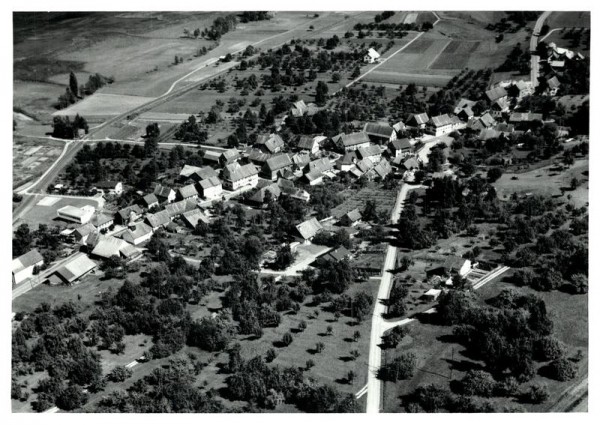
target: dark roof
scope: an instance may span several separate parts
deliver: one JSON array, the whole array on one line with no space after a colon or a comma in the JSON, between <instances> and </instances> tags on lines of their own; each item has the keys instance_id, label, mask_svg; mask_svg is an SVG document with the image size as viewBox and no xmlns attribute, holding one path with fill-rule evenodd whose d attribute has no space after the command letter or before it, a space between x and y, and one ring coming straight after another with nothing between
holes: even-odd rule
<instances>
[{"instance_id":1,"label":"dark roof","mask_svg":"<svg viewBox=\"0 0 600 425\"><path fill-rule=\"evenodd\" d=\"M35 249L34 249L17 258L17 259L13 260L12 265L12 272L16 273L28 267L34 266L36 263L43 262L43 258L41 254Z\"/></svg>"},{"instance_id":2,"label":"dark roof","mask_svg":"<svg viewBox=\"0 0 600 425\"><path fill-rule=\"evenodd\" d=\"M392 140L391 145L395 150L412 149L412 144L411 144L409 139L407 138L403 138L401 139Z\"/></svg>"},{"instance_id":3,"label":"dark roof","mask_svg":"<svg viewBox=\"0 0 600 425\"><path fill-rule=\"evenodd\" d=\"M302 237L307 240L315 236L317 232L322 229L322 224L314 217L297 225L296 224L296 228Z\"/></svg>"},{"instance_id":4,"label":"dark roof","mask_svg":"<svg viewBox=\"0 0 600 425\"><path fill-rule=\"evenodd\" d=\"M353 146L370 142L368 135L364 132L354 132L356 133L346 134L342 135L341 138L342 142L345 147Z\"/></svg>"},{"instance_id":5,"label":"dark roof","mask_svg":"<svg viewBox=\"0 0 600 425\"><path fill-rule=\"evenodd\" d=\"M419 114L410 114L407 120L407 122L413 122L418 125L422 125L428 123L429 119L428 115L425 113L421 113Z\"/></svg>"},{"instance_id":6,"label":"dark roof","mask_svg":"<svg viewBox=\"0 0 600 425\"><path fill-rule=\"evenodd\" d=\"M507 96L507 92L506 91L503 87L496 87L486 91L486 95L491 102L497 101L499 99Z\"/></svg>"},{"instance_id":7,"label":"dark roof","mask_svg":"<svg viewBox=\"0 0 600 425\"><path fill-rule=\"evenodd\" d=\"M363 130L367 135L385 138L389 138L393 136L394 130L391 126L377 123L366 123Z\"/></svg>"},{"instance_id":8,"label":"dark roof","mask_svg":"<svg viewBox=\"0 0 600 425\"><path fill-rule=\"evenodd\" d=\"M311 150L316 142L315 138L312 137L312 136L308 136L304 135L300 137L298 141L298 148L301 149L306 149Z\"/></svg>"},{"instance_id":9,"label":"dark roof","mask_svg":"<svg viewBox=\"0 0 600 425\"><path fill-rule=\"evenodd\" d=\"M356 151L352 151L345 153L342 157L337 160L337 163L343 165L350 165L354 163L354 161L358 159Z\"/></svg>"},{"instance_id":10,"label":"dark roof","mask_svg":"<svg viewBox=\"0 0 600 425\"><path fill-rule=\"evenodd\" d=\"M340 248L334 249L332 250L323 255L321 258L331 261L341 261L350 256L351 252L346 248L343 246L338 247Z\"/></svg>"},{"instance_id":11,"label":"dark roof","mask_svg":"<svg viewBox=\"0 0 600 425\"><path fill-rule=\"evenodd\" d=\"M96 188L105 189L114 189L116 185L120 183L119 181L99 181L101 182L97 182L95 185Z\"/></svg>"},{"instance_id":12,"label":"dark roof","mask_svg":"<svg viewBox=\"0 0 600 425\"><path fill-rule=\"evenodd\" d=\"M181 197L185 199L193 196L197 196L198 192L194 184L190 184L179 188L179 190L178 191Z\"/></svg>"},{"instance_id":13,"label":"dark roof","mask_svg":"<svg viewBox=\"0 0 600 425\"><path fill-rule=\"evenodd\" d=\"M293 165L292 161L288 154L280 154L269 158L266 162L266 166L269 170L274 171Z\"/></svg>"}]
</instances>

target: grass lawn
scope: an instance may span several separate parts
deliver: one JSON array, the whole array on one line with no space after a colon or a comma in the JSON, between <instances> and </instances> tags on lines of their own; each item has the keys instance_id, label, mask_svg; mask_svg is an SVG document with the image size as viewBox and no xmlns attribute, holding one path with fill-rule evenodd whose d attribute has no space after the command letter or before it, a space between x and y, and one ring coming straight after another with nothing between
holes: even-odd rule
<instances>
[{"instance_id":1,"label":"grass lawn","mask_svg":"<svg viewBox=\"0 0 600 425\"><path fill-rule=\"evenodd\" d=\"M54 113L54 115L63 116L68 116L72 118L78 114L87 117L106 117L114 115L118 115L151 101L153 98L135 96L117 95L96 93L76 103L67 108L61 110Z\"/></svg>"},{"instance_id":2,"label":"grass lawn","mask_svg":"<svg viewBox=\"0 0 600 425\"><path fill-rule=\"evenodd\" d=\"M551 13L546 22L550 29L554 28L565 27L569 28L573 27L580 28L590 28L590 12L563 11L561 12L555 12Z\"/></svg>"}]
</instances>

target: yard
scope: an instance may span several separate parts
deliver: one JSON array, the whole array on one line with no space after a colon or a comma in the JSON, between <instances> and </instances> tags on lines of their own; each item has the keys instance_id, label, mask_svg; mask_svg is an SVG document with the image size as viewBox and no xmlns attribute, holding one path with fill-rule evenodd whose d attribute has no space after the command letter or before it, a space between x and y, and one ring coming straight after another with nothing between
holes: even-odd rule
<instances>
[{"instance_id":1,"label":"yard","mask_svg":"<svg viewBox=\"0 0 600 425\"><path fill-rule=\"evenodd\" d=\"M17 225L25 223L33 230L38 228L39 224L43 224L57 226L62 228L73 227L77 227L77 224L65 221L57 217L57 210L65 206L69 205L77 207L82 207L86 205L90 205L97 209L103 206L104 201L101 197L84 199L80 198L74 198L55 196L40 197L36 206L28 211L19 221Z\"/></svg>"},{"instance_id":2,"label":"yard","mask_svg":"<svg viewBox=\"0 0 600 425\"><path fill-rule=\"evenodd\" d=\"M357 208L361 211L363 210L369 200L374 201L377 208L378 213L382 215L388 216L395 203L396 197L396 192L393 190L387 190L375 188L363 188L356 192L352 190L349 190L343 193L346 198L344 202L331 210L332 217L338 218L347 212Z\"/></svg>"}]
</instances>

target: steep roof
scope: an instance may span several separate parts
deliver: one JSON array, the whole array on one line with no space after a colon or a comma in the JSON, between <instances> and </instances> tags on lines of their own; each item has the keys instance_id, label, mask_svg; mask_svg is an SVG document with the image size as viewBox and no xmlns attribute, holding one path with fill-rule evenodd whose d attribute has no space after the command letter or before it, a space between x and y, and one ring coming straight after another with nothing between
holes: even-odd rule
<instances>
[{"instance_id":1,"label":"steep roof","mask_svg":"<svg viewBox=\"0 0 600 425\"><path fill-rule=\"evenodd\" d=\"M548 87L551 89L554 89L559 87L560 85L560 83L557 77L555 76L553 76L553 77L547 80Z\"/></svg>"},{"instance_id":2,"label":"steep roof","mask_svg":"<svg viewBox=\"0 0 600 425\"><path fill-rule=\"evenodd\" d=\"M367 52L367 55L374 59L376 59L380 57L380 55L375 49L371 48L369 48Z\"/></svg>"},{"instance_id":3,"label":"steep roof","mask_svg":"<svg viewBox=\"0 0 600 425\"><path fill-rule=\"evenodd\" d=\"M384 178L389 174L392 170L390 163L385 159L382 159L373 169L376 174L383 179Z\"/></svg>"},{"instance_id":4,"label":"steep roof","mask_svg":"<svg viewBox=\"0 0 600 425\"><path fill-rule=\"evenodd\" d=\"M113 256L120 256L121 249L130 244L124 240L111 236L107 237L101 237L98 243L92 251L92 255L101 257L105 258L109 258Z\"/></svg>"},{"instance_id":5,"label":"steep roof","mask_svg":"<svg viewBox=\"0 0 600 425\"><path fill-rule=\"evenodd\" d=\"M329 170L333 168L333 166L328 158L322 158L317 160L311 161L308 165L308 167L310 171L315 171L315 170L323 172Z\"/></svg>"},{"instance_id":6,"label":"steep roof","mask_svg":"<svg viewBox=\"0 0 600 425\"><path fill-rule=\"evenodd\" d=\"M147 205L151 205L159 202L157 197L154 193L143 196L143 199L146 204Z\"/></svg>"},{"instance_id":7,"label":"steep roof","mask_svg":"<svg viewBox=\"0 0 600 425\"><path fill-rule=\"evenodd\" d=\"M202 169L201 167L189 165L185 164L181 171L179 175L183 177L189 177L194 173L199 171Z\"/></svg>"},{"instance_id":8,"label":"steep roof","mask_svg":"<svg viewBox=\"0 0 600 425\"><path fill-rule=\"evenodd\" d=\"M43 262L43 258L41 254L35 249L30 251L13 260L11 265L13 273L17 273L40 262Z\"/></svg>"},{"instance_id":9,"label":"steep roof","mask_svg":"<svg viewBox=\"0 0 600 425\"><path fill-rule=\"evenodd\" d=\"M370 160L369 158L365 158L359 161L358 161L356 165L357 165L358 169L364 173L368 171L372 168L373 168L373 164Z\"/></svg>"},{"instance_id":10,"label":"steep roof","mask_svg":"<svg viewBox=\"0 0 600 425\"><path fill-rule=\"evenodd\" d=\"M407 120L407 122L414 121L416 125L421 125L426 124L429 120L429 116L425 113L420 113L416 114L412 113L414 114L410 114Z\"/></svg>"},{"instance_id":11,"label":"steep roof","mask_svg":"<svg viewBox=\"0 0 600 425\"><path fill-rule=\"evenodd\" d=\"M216 187L221 185L221 182L218 177L214 176L200 181L199 184L204 190L209 188Z\"/></svg>"},{"instance_id":12,"label":"steep roof","mask_svg":"<svg viewBox=\"0 0 600 425\"><path fill-rule=\"evenodd\" d=\"M191 176L197 180L204 180L213 177L217 177L218 173L213 168L209 166L205 166L193 172Z\"/></svg>"},{"instance_id":13,"label":"steep roof","mask_svg":"<svg viewBox=\"0 0 600 425\"><path fill-rule=\"evenodd\" d=\"M137 205L132 205L130 206L122 209L118 211L116 215L120 217L124 220L129 219L130 214L133 213L138 215L142 213L142 209Z\"/></svg>"},{"instance_id":14,"label":"steep roof","mask_svg":"<svg viewBox=\"0 0 600 425\"><path fill-rule=\"evenodd\" d=\"M314 217L312 218L297 225L296 224L296 228L301 236L306 240L307 240L315 236L317 232L323 228L320 222Z\"/></svg>"},{"instance_id":15,"label":"steep roof","mask_svg":"<svg viewBox=\"0 0 600 425\"><path fill-rule=\"evenodd\" d=\"M278 183L273 183L263 187L256 191L248 200L255 202L260 203L264 202L264 197L265 199L266 192L270 192L272 196L276 198L280 196L282 191Z\"/></svg>"},{"instance_id":16,"label":"steep roof","mask_svg":"<svg viewBox=\"0 0 600 425\"><path fill-rule=\"evenodd\" d=\"M354 132L356 133L346 134L342 135L341 138L342 142L345 147L349 147L370 142L368 135L364 132Z\"/></svg>"},{"instance_id":17,"label":"steep roof","mask_svg":"<svg viewBox=\"0 0 600 425\"><path fill-rule=\"evenodd\" d=\"M382 153L380 147L377 145L369 145L371 146L363 147L359 148L358 151L359 156L363 159L372 156L380 155Z\"/></svg>"},{"instance_id":18,"label":"steep roof","mask_svg":"<svg viewBox=\"0 0 600 425\"><path fill-rule=\"evenodd\" d=\"M89 222L79 227L74 230L74 232L76 235L76 237L82 238L94 232L96 232L96 227L91 223Z\"/></svg>"},{"instance_id":19,"label":"steep roof","mask_svg":"<svg viewBox=\"0 0 600 425\"><path fill-rule=\"evenodd\" d=\"M298 140L298 147L299 149L303 149L312 150L313 146L317 143L315 139L311 136L302 135Z\"/></svg>"},{"instance_id":20,"label":"steep roof","mask_svg":"<svg viewBox=\"0 0 600 425\"><path fill-rule=\"evenodd\" d=\"M271 156L271 154L265 153L263 152L259 149L254 148L249 152L248 156L248 160L252 162L262 164L266 162Z\"/></svg>"},{"instance_id":21,"label":"steep roof","mask_svg":"<svg viewBox=\"0 0 600 425\"><path fill-rule=\"evenodd\" d=\"M164 186L163 186L159 184L155 188L154 193L157 197L161 197L166 198L171 194L172 190L171 188Z\"/></svg>"},{"instance_id":22,"label":"steep roof","mask_svg":"<svg viewBox=\"0 0 600 425\"><path fill-rule=\"evenodd\" d=\"M234 163L229 165L224 168L223 173L225 178L227 178L233 182L238 181L251 176L258 174L258 170L254 164L239 165L238 163Z\"/></svg>"},{"instance_id":23,"label":"steep roof","mask_svg":"<svg viewBox=\"0 0 600 425\"><path fill-rule=\"evenodd\" d=\"M310 155L306 153L300 154L302 153L297 153L292 156L292 162L297 166L302 168L303 167L310 162Z\"/></svg>"},{"instance_id":24,"label":"steep roof","mask_svg":"<svg viewBox=\"0 0 600 425\"><path fill-rule=\"evenodd\" d=\"M280 154L270 158L266 161L266 165L270 171L275 171L287 167L291 166L293 164L291 159L288 154Z\"/></svg>"},{"instance_id":25,"label":"steep roof","mask_svg":"<svg viewBox=\"0 0 600 425\"><path fill-rule=\"evenodd\" d=\"M154 228L155 228L168 224L170 221L170 217L168 212L164 210L158 212L154 214L148 214L146 215L146 219L150 225Z\"/></svg>"},{"instance_id":26,"label":"steep roof","mask_svg":"<svg viewBox=\"0 0 600 425\"><path fill-rule=\"evenodd\" d=\"M351 222L355 222L361 220L362 216L358 208L356 208L352 210L345 213L343 216L347 217Z\"/></svg>"},{"instance_id":27,"label":"steep roof","mask_svg":"<svg viewBox=\"0 0 600 425\"><path fill-rule=\"evenodd\" d=\"M431 118L431 123L436 127L440 127L448 125L451 125L453 122L452 118L447 114L443 114L443 115L436 116Z\"/></svg>"},{"instance_id":28,"label":"steep roof","mask_svg":"<svg viewBox=\"0 0 600 425\"><path fill-rule=\"evenodd\" d=\"M185 212L195 209L197 206L197 201L188 199L166 205L164 211L168 214L171 219L182 214Z\"/></svg>"},{"instance_id":29,"label":"steep roof","mask_svg":"<svg viewBox=\"0 0 600 425\"><path fill-rule=\"evenodd\" d=\"M137 239L146 235L153 232L153 228L146 224L142 222L141 223L137 223L134 227L129 229L122 234L121 238L127 241L132 242Z\"/></svg>"},{"instance_id":30,"label":"steep roof","mask_svg":"<svg viewBox=\"0 0 600 425\"><path fill-rule=\"evenodd\" d=\"M333 249L321 257L327 260L334 261L341 261L351 255L351 253L348 249L343 246L338 247L340 248L334 249Z\"/></svg>"},{"instance_id":31,"label":"steep roof","mask_svg":"<svg viewBox=\"0 0 600 425\"><path fill-rule=\"evenodd\" d=\"M538 113L524 112L515 112L510 115L510 117L509 121L512 122L530 122L536 120L542 120L542 114Z\"/></svg>"},{"instance_id":32,"label":"steep roof","mask_svg":"<svg viewBox=\"0 0 600 425\"><path fill-rule=\"evenodd\" d=\"M77 253L71 260L56 271L55 274L59 275L63 279L69 283L74 281L94 268L98 265L83 253Z\"/></svg>"},{"instance_id":33,"label":"steep roof","mask_svg":"<svg viewBox=\"0 0 600 425\"><path fill-rule=\"evenodd\" d=\"M337 163L341 165L350 165L352 164L358 159L356 151L352 151L345 153L342 157L337 160Z\"/></svg>"},{"instance_id":34,"label":"steep roof","mask_svg":"<svg viewBox=\"0 0 600 425\"><path fill-rule=\"evenodd\" d=\"M269 152L274 153L278 149L284 148L284 142L282 138L277 134L269 134L267 135L260 135L257 139L256 145L263 145Z\"/></svg>"},{"instance_id":35,"label":"steep roof","mask_svg":"<svg viewBox=\"0 0 600 425\"><path fill-rule=\"evenodd\" d=\"M194 184L189 184L178 189L179 194L183 199L198 195L198 192Z\"/></svg>"},{"instance_id":36,"label":"steep roof","mask_svg":"<svg viewBox=\"0 0 600 425\"><path fill-rule=\"evenodd\" d=\"M394 129L387 124L373 123L366 123L363 130L367 135L385 138L389 138L394 134Z\"/></svg>"},{"instance_id":37,"label":"steep roof","mask_svg":"<svg viewBox=\"0 0 600 425\"><path fill-rule=\"evenodd\" d=\"M401 139L397 139L391 142L390 142L392 147L396 150L412 149L412 145L409 139L407 138L403 138Z\"/></svg>"},{"instance_id":38,"label":"steep roof","mask_svg":"<svg viewBox=\"0 0 600 425\"><path fill-rule=\"evenodd\" d=\"M236 159L240 157L240 153L237 149L233 148L222 152L221 157L226 161L230 161Z\"/></svg>"},{"instance_id":39,"label":"steep roof","mask_svg":"<svg viewBox=\"0 0 600 425\"><path fill-rule=\"evenodd\" d=\"M195 228L199 221L201 221L207 224L209 223L209 219L208 218L201 210L197 209L191 211L189 211L183 214L183 218L193 227Z\"/></svg>"},{"instance_id":40,"label":"steep roof","mask_svg":"<svg viewBox=\"0 0 600 425\"><path fill-rule=\"evenodd\" d=\"M116 186L122 182L116 181L111 181L105 180L107 181L100 181L95 184L95 187L101 189L115 189Z\"/></svg>"},{"instance_id":41,"label":"steep roof","mask_svg":"<svg viewBox=\"0 0 600 425\"><path fill-rule=\"evenodd\" d=\"M402 163L402 166L407 170L417 169L420 167L419 163L416 158L412 157L410 158L409 158Z\"/></svg>"}]
</instances>

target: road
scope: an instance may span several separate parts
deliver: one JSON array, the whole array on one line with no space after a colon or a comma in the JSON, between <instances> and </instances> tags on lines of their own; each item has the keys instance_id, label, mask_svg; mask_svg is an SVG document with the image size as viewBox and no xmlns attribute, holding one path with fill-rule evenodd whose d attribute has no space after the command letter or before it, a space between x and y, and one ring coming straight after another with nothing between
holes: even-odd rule
<instances>
[{"instance_id":1,"label":"road","mask_svg":"<svg viewBox=\"0 0 600 425\"><path fill-rule=\"evenodd\" d=\"M547 11L541 14L539 18L538 18L534 27L530 41L531 63L530 79L534 89L538 85L539 70L539 57L536 53L537 46L538 42L538 38L545 21L551 12Z\"/></svg>"},{"instance_id":2,"label":"road","mask_svg":"<svg viewBox=\"0 0 600 425\"><path fill-rule=\"evenodd\" d=\"M367 402L366 413L378 413L380 408L381 396L381 382L377 377L377 373L381 365L382 353L380 346L382 342L381 338L386 328L385 321L383 317L387 307L381 301L388 299L392 286L392 275L389 270L394 269L397 250L396 246L388 245L381 279L372 319L368 366L367 395ZM394 207L391 214L391 223L394 224L398 221L401 213L404 201L409 191L422 187L424 186L410 186L405 184L398 193Z\"/></svg>"}]
</instances>

